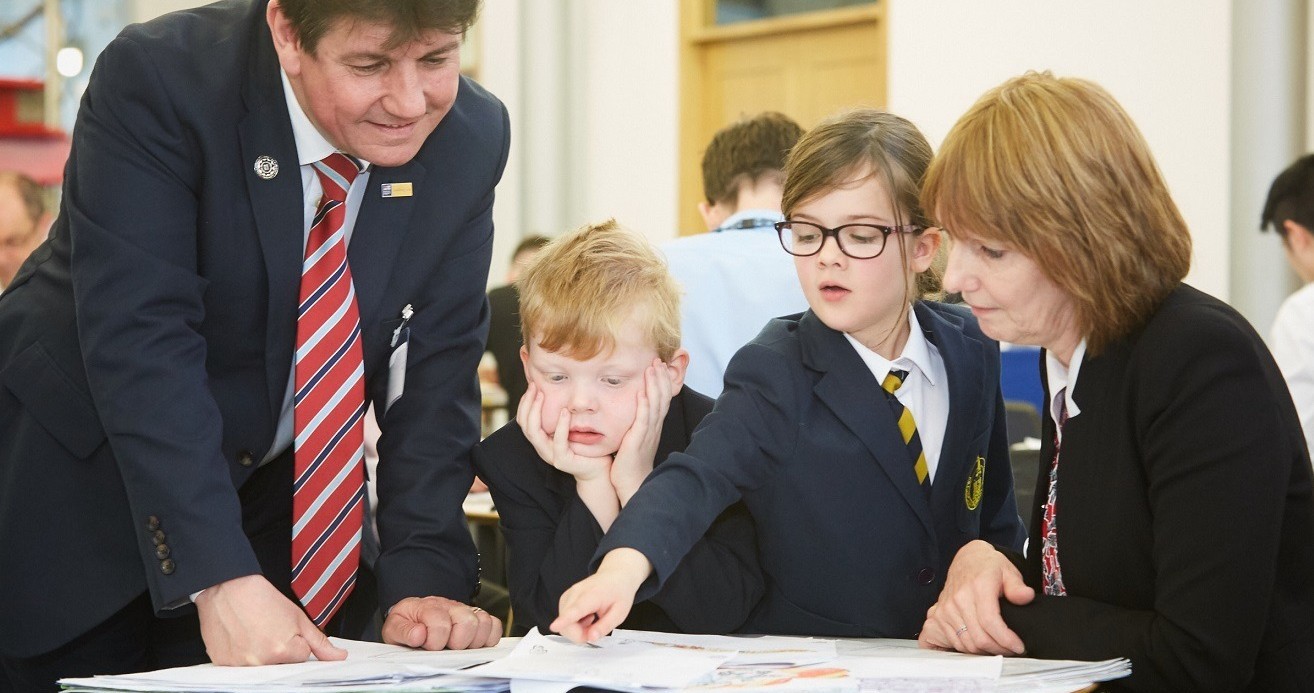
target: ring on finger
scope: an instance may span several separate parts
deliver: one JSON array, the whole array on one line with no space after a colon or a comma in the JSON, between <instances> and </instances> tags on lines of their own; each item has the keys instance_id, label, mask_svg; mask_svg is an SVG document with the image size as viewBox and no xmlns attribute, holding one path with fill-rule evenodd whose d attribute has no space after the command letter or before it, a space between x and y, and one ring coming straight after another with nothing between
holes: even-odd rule
<instances>
[{"instance_id":1,"label":"ring on finger","mask_svg":"<svg viewBox=\"0 0 1314 693\"><path fill-rule=\"evenodd\" d=\"M963 624L955 631L955 635L960 637L967 632L968 628L967 624Z\"/></svg>"}]
</instances>

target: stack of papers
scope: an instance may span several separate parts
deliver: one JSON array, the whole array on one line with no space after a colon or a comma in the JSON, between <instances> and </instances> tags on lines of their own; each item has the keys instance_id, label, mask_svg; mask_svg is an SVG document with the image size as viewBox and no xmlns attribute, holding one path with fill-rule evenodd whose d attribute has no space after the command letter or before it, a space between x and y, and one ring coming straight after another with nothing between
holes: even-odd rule
<instances>
[{"instance_id":1,"label":"stack of papers","mask_svg":"<svg viewBox=\"0 0 1314 693\"><path fill-rule=\"evenodd\" d=\"M1087 683L1107 681L1131 675L1131 663L1126 659L1114 659L1094 662L1063 660L1046 660L1019 658L1008 658L1005 662L997 691L1073 690Z\"/></svg>"},{"instance_id":2,"label":"stack of papers","mask_svg":"<svg viewBox=\"0 0 1314 693\"><path fill-rule=\"evenodd\" d=\"M508 682L460 675L460 671L506 655L514 646L510 643L483 650L427 652L396 646L331 638L334 644L349 651L347 660L246 667L224 667L207 664L135 674L64 679L59 682L68 691L102 692L109 691L149 692L158 691L177 691L185 693L324 693L338 691L460 691L471 693L495 693L508 690Z\"/></svg>"},{"instance_id":3,"label":"stack of papers","mask_svg":"<svg viewBox=\"0 0 1314 693\"><path fill-rule=\"evenodd\" d=\"M795 637L684 635L639 631L617 630L594 645L576 645L558 636L543 636L536 632L526 636L519 650L497 662L472 669L467 673L511 676L511 693L564 693L577 685L585 685L635 693L658 693L725 689L770 688L774 691L827 691L857 693L857 681L835 664L837 654L834 641Z\"/></svg>"},{"instance_id":4,"label":"stack of papers","mask_svg":"<svg viewBox=\"0 0 1314 693\"><path fill-rule=\"evenodd\" d=\"M344 693L348 691L457 691L472 693L563 693L581 685L633 693L767 689L775 693L863 693L881 691L1070 691L1130 674L1130 665L1126 659L1086 662L976 656L919 649L913 640L824 640L815 638L687 635L618 630L595 645L576 645L558 636L534 632L522 639L505 639L497 647L482 650L426 652L401 647L334 639L335 644L348 650L348 660L254 667L221 667L203 665L138 674L61 680L67 690L94 693L113 691L180 691L186 693Z\"/></svg>"},{"instance_id":5,"label":"stack of papers","mask_svg":"<svg viewBox=\"0 0 1314 693\"><path fill-rule=\"evenodd\" d=\"M714 671L737 655L737 651L705 647L657 644L625 638L619 630L594 645L577 645L557 635L545 636L535 630L524 637L519 645L511 654L491 663L471 668L468 672L473 675L566 683L570 686L587 685L624 690L644 688L682 688L710 678Z\"/></svg>"},{"instance_id":6,"label":"stack of papers","mask_svg":"<svg viewBox=\"0 0 1314 693\"><path fill-rule=\"evenodd\" d=\"M1032 692L1080 690L1094 683L1125 677L1131 674L1131 663L1125 658L1096 661L1045 660L1016 657L980 656L920 649L914 640L841 640L840 661L862 682L861 691L902 691L906 690Z\"/></svg>"},{"instance_id":7,"label":"stack of papers","mask_svg":"<svg viewBox=\"0 0 1314 693\"><path fill-rule=\"evenodd\" d=\"M724 667L762 666L793 667L829 662L837 658L836 642L832 640L796 637L760 636L688 635L618 629L612 634L612 638L681 648L698 647L736 652L735 656L725 663Z\"/></svg>"}]
</instances>

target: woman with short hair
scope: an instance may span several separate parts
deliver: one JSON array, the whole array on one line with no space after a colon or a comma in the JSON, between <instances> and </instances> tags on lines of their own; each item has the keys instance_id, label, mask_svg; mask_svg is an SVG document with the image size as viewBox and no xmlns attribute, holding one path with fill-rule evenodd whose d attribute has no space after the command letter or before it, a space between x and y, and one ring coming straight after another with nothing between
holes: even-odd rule
<instances>
[{"instance_id":1,"label":"woman with short hair","mask_svg":"<svg viewBox=\"0 0 1314 693\"><path fill-rule=\"evenodd\" d=\"M1079 659L1130 658L1133 675L1112 685L1141 690L1297 690L1314 680L1314 513L1309 456L1289 394L1267 348L1245 319L1225 303L1182 283L1190 264L1190 234L1138 129L1104 89L1088 81L1029 72L988 92L953 127L927 174L922 200L952 239L944 288L961 293L988 337L1044 348L1041 365L1048 405L1031 533L1025 558L977 540L959 550L919 638L924 646L971 652Z\"/></svg>"}]
</instances>

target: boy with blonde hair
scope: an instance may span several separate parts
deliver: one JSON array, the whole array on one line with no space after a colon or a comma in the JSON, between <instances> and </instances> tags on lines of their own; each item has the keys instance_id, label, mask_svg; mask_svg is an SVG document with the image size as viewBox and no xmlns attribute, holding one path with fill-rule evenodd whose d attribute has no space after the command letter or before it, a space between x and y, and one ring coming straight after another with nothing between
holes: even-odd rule
<instances>
[{"instance_id":1,"label":"boy with blonde hair","mask_svg":"<svg viewBox=\"0 0 1314 693\"><path fill-rule=\"evenodd\" d=\"M520 278L520 309L524 343L521 356L529 386L517 409L516 419L482 442L473 453L477 471L490 487L509 549L508 581L517 626L545 626L556 617L559 599L566 588L589 574L589 561L606 531L657 463L686 446L695 427L712 408L711 400L683 386L689 356L680 345L679 288L656 250L642 237L611 220L564 235L545 247ZM652 630L716 633L733 631L743 623L763 592L753 528L744 506L734 505L721 514L661 590L633 611L624 626Z\"/></svg>"}]
</instances>

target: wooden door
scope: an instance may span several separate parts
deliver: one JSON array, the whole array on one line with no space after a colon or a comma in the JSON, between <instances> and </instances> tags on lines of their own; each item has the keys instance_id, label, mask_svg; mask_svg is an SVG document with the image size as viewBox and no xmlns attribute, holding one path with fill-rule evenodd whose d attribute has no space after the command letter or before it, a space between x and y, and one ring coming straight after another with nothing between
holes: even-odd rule
<instances>
[{"instance_id":1,"label":"wooden door","mask_svg":"<svg viewBox=\"0 0 1314 693\"><path fill-rule=\"evenodd\" d=\"M681 32L680 211L681 235L704 231L695 205L703 199L700 163L706 145L716 131L742 117L773 109L795 118L805 129L838 110L861 106L884 106L886 99L886 26L883 1L861 6L801 13L724 25L715 25L715 0L682 0Z\"/></svg>"}]
</instances>

